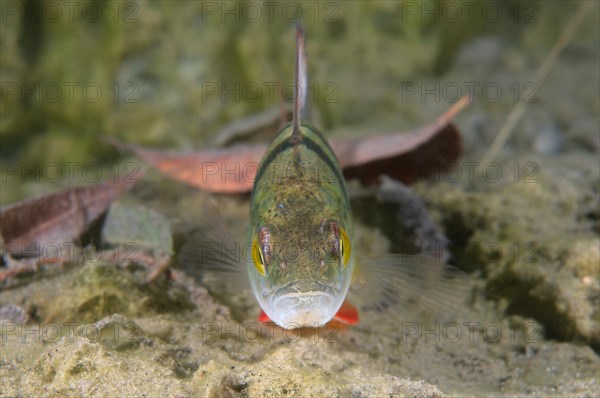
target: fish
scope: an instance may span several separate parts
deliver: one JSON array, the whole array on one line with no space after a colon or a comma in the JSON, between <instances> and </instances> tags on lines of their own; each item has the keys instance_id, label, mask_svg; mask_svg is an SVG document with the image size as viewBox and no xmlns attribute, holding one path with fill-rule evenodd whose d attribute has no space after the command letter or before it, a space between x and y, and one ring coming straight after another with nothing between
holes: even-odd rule
<instances>
[{"instance_id":1,"label":"fish","mask_svg":"<svg viewBox=\"0 0 600 398\"><path fill-rule=\"evenodd\" d=\"M212 281L221 281L234 292L250 287L262 311L258 319L263 322L272 322L285 329L323 326L333 321L352 325L359 323L359 311L353 303L359 303L362 309L382 312L391 307L401 307L394 312L403 315L403 319L413 319L416 312L447 313L458 306L459 294L467 290L464 275L457 269L419 256L387 255L374 258L359 258L354 249L354 225L348 192L338 159L324 135L307 120L306 94L308 86L304 30L296 24L295 92L292 121L283 127L268 147L257 170L250 199L249 221L244 245L240 245L232 238L215 208L209 206L203 212L205 232L187 241L181 249L180 262L186 271L210 285ZM206 242L218 242L211 246Z\"/></svg>"}]
</instances>

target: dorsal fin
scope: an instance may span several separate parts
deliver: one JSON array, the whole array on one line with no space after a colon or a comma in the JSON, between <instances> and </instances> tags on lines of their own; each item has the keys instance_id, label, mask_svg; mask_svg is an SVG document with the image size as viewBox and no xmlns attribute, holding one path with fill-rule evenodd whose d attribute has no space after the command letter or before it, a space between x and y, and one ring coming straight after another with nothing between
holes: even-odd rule
<instances>
[{"instance_id":1,"label":"dorsal fin","mask_svg":"<svg viewBox=\"0 0 600 398\"><path fill-rule=\"evenodd\" d=\"M295 89L293 115L292 127L293 125L292 142L298 142L301 140L300 125L300 118L304 111L306 104L306 99L308 95L307 90L307 70L305 50L305 39L303 29L299 22L296 25L296 52L295 75Z\"/></svg>"}]
</instances>

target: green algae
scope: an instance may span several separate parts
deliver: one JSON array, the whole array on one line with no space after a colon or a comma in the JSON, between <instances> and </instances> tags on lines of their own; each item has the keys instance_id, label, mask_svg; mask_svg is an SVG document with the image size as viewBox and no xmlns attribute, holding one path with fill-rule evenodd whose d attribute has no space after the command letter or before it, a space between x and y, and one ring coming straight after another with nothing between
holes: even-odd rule
<instances>
[{"instance_id":1,"label":"green algae","mask_svg":"<svg viewBox=\"0 0 600 398\"><path fill-rule=\"evenodd\" d=\"M114 136L129 142L151 146L198 147L206 143L224 125L252 113L281 105L279 90L290 81L293 69L292 45L293 25L279 9L267 23L209 14L203 2L186 2L185 7L174 7L168 2L107 3L100 8L101 18L83 15L80 10L96 8L93 0L79 3L71 19L67 5L56 3L64 18L48 20L42 17L20 18L18 14L7 16L3 31L1 67L3 82L11 87L4 92L0 133L3 141L2 156L25 162L85 162L115 156L108 145L97 145L97 136ZM473 35L488 30L500 32L503 26L465 20L464 26L470 33L464 36L451 33L464 30L448 24L443 25L429 19L423 24L421 15L408 13L401 5L383 1L370 3L360 2L302 5L310 57L311 99L314 120L325 130L354 124L371 128L397 126L398 120L391 116L401 112L410 119L411 113L402 97L403 83L432 72L450 61L452 51ZM3 199L4 204L24 197L26 192L15 191ZM37 46L21 48L24 35ZM435 7L435 2L425 2L424 7Z\"/></svg>"}]
</instances>

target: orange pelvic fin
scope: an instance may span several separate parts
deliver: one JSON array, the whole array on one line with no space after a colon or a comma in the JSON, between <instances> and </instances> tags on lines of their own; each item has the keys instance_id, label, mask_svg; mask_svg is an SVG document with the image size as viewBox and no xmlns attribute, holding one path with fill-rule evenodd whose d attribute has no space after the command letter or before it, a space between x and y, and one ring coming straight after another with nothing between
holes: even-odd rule
<instances>
[{"instance_id":1,"label":"orange pelvic fin","mask_svg":"<svg viewBox=\"0 0 600 398\"><path fill-rule=\"evenodd\" d=\"M264 323L271 322L271 321L267 314L266 314L262 309L258 318L258 321L262 323Z\"/></svg>"},{"instance_id":2,"label":"orange pelvic fin","mask_svg":"<svg viewBox=\"0 0 600 398\"><path fill-rule=\"evenodd\" d=\"M359 321L359 316L357 308L352 305L349 301L345 300L333 319L335 321L346 324L351 325L357 324Z\"/></svg>"}]
</instances>

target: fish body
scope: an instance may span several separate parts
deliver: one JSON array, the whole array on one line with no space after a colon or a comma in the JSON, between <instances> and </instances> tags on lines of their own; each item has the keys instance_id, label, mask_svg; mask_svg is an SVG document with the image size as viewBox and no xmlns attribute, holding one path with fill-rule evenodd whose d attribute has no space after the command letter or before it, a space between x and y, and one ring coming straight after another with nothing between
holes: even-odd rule
<instances>
[{"instance_id":1,"label":"fish body","mask_svg":"<svg viewBox=\"0 0 600 398\"><path fill-rule=\"evenodd\" d=\"M252 259L248 263L249 280L254 294L266 315L277 324L287 328L323 325L332 319L341 306L348 291L355 265L352 250L353 226L349 201L345 183L336 157L322 134L309 124L301 123L296 129L293 124L284 127L268 148L258 169L251 197L250 219L247 238L252 244Z\"/></svg>"},{"instance_id":2,"label":"fish body","mask_svg":"<svg viewBox=\"0 0 600 398\"><path fill-rule=\"evenodd\" d=\"M353 249L354 230L349 199L344 180L337 158L322 134L302 118L305 106L299 93L307 92L306 63L304 53L304 37L302 29L297 24L296 41L296 91L292 123L285 126L273 140L263 157L254 180L245 248L251 248L238 254L218 249L237 247L216 210L210 205L204 211L204 230L190 238L181 250L180 261L188 274L196 276L217 294L223 296L221 283L234 295L249 286L263 311L259 317L261 321L272 321L283 328L320 327L332 320L350 324L358 322L358 312L345 298L352 293L352 300L363 310L388 311L387 319L415 322L433 318L439 319L457 311L470 289L468 281L458 269L420 255L388 254L379 257L363 258L356 256Z\"/></svg>"}]
</instances>

